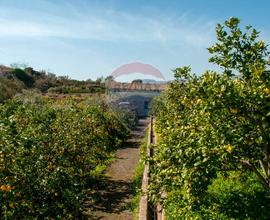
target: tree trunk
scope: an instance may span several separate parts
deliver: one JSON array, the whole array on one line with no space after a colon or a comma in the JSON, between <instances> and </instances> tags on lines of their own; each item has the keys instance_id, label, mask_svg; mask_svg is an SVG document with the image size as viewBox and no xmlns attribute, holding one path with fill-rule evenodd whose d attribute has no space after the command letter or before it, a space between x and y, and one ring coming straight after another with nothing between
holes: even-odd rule
<instances>
[{"instance_id":1,"label":"tree trunk","mask_svg":"<svg viewBox=\"0 0 270 220\"><path fill-rule=\"evenodd\" d=\"M254 172L258 177L259 179L266 191L270 192L270 188L269 183L267 177L266 178L257 170L256 166L250 163L249 161L245 160L241 162L246 165L250 168L250 169L254 171Z\"/></svg>"},{"instance_id":2,"label":"tree trunk","mask_svg":"<svg viewBox=\"0 0 270 220\"><path fill-rule=\"evenodd\" d=\"M267 174L267 180L269 188L270 188L270 161L269 152L269 148L268 144L266 144L264 145L265 155L266 160Z\"/></svg>"}]
</instances>

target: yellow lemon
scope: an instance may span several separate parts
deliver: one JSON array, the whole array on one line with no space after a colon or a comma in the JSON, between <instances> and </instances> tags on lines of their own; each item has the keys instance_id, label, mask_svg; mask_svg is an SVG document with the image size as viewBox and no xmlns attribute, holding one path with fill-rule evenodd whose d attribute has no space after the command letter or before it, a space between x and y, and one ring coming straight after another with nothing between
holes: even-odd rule
<instances>
[{"instance_id":1,"label":"yellow lemon","mask_svg":"<svg viewBox=\"0 0 270 220\"><path fill-rule=\"evenodd\" d=\"M197 99L196 104L198 104L198 105L202 103L202 100L201 99Z\"/></svg>"},{"instance_id":2,"label":"yellow lemon","mask_svg":"<svg viewBox=\"0 0 270 220\"><path fill-rule=\"evenodd\" d=\"M233 149L232 145L228 144L227 146L226 144L226 151L230 153L234 150Z\"/></svg>"},{"instance_id":3,"label":"yellow lemon","mask_svg":"<svg viewBox=\"0 0 270 220\"><path fill-rule=\"evenodd\" d=\"M6 191L9 192L13 189L10 185L7 185L6 187Z\"/></svg>"},{"instance_id":4,"label":"yellow lemon","mask_svg":"<svg viewBox=\"0 0 270 220\"><path fill-rule=\"evenodd\" d=\"M10 202L9 205L10 208L14 209L15 207L14 203L12 202Z\"/></svg>"},{"instance_id":5,"label":"yellow lemon","mask_svg":"<svg viewBox=\"0 0 270 220\"><path fill-rule=\"evenodd\" d=\"M6 191L6 185L2 185L0 188L2 191Z\"/></svg>"},{"instance_id":6,"label":"yellow lemon","mask_svg":"<svg viewBox=\"0 0 270 220\"><path fill-rule=\"evenodd\" d=\"M12 187L9 185L2 185L0 188L2 191L9 192L16 187Z\"/></svg>"},{"instance_id":7,"label":"yellow lemon","mask_svg":"<svg viewBox=\"0 0 270 220\"><path fill-rule=\"evenodd\" d=\"M268 96L270 93L270 89L269 88L265 88L264 91Z\"/></svg>"},{"instance_id":8,"label":"yellow lemon","mask_svg":"<svg viewBox=\"0 0 270 220\"><path fill-rule=\"evenodd\" d=\"M238 109L234 108L233 108L229 110L231 111L230 112L234 114L238 113Z\"/></svg>"}]
</instances>

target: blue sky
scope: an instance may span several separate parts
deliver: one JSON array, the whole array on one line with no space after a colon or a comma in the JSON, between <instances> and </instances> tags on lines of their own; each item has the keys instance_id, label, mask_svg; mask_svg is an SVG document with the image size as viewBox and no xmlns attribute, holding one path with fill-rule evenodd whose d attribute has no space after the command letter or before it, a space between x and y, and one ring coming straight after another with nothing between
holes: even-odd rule
<instances>
[{"instance_id":1,"label":"blue sky","mask_svg":"<svg viewBox=\"0 0 270 220\"><path fill-rule=\"evenodd\" d=\"M95 79L101 76L106 76L123 64L137 61L150 64L159 69L168 80L173 78L172 69L186 65L191 65L193 71L200 74L207 69L215 69L213 65L208 63L209 55L206 48L215 42L215 27L218 22L223 22L231 16L239 17L243 25L252 25L261 32L261 36L269 45L270 41L270 1L256 0L201 0L142 1L110 0L106 1L96 0L0 0L0 63L6 65L17 62L26 63L38 70L44 70L56 73L58 75L66 75L76 79ZM124 81L139 78L153 78L138 73L127 76L122 76L118 80Z\"/></svg>"}]
</instances>

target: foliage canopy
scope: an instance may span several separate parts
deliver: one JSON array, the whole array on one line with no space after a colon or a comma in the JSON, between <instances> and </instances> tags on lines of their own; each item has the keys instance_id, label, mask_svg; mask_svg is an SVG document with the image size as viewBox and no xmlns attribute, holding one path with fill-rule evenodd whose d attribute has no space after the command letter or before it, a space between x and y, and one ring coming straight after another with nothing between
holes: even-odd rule
<instances>
[{"instance_id":1,"label":"foliage canopy","mask_svg":"<svg viewBox=\"0 0 270 220\"><path fill-rule=\"evenodd\" d=\"M207 71L200 76L191 73L190 67L176 68L175 73L175 79L165 93L155 101L153 108L156 119L156 128L160 138L160 142L156 148L152 163L150 195L154 202L161 201L160 190L170 193L180 191L183 206L179 207L178 212L187 217L193 211L199 208L205 199L208 189L219 174L228 176L232 171L250 172L254 173L266 191L270 191L270 159L269 155L270 147L270 74L268 67L268 58L269 52L264 42L259 39L259 33L249 25L243 32L239 26L239 19L231 18L223 24L218 24L216 30L218 42L208 49L212 56L209 61L218 65L223 69L222 73ZM162 202L166 204L166 199Z\"/></svg>"}]
</instances>

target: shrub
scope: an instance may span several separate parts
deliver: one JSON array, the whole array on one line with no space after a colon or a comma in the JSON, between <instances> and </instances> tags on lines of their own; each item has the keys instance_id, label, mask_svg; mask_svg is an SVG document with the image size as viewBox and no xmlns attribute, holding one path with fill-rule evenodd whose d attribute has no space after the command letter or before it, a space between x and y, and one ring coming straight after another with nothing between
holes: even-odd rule
<instances>
[{"instance_id":1,"label":"shrub","mask_svg":"<svg viewBox=\"0 0 270 220\"><path fill-rule=\"evenodd\" d=\"M184 192L179 191L171 192L168 197L166 210L168 219L184 219L188 217L196 219L258 219L267 219L270 214L270 198L263 188L255 175L251 173L230 172L225 174L220 173L218 176L209 187L204 197L203 202L188 212L185 208L185 204L183 204Z\"/></svg>"},{"instance_id":2,"label":"shrub","mask_svg":"<svg viewBox=\"0 0 270 220\"><path fill-rule=\"evenodd\" d=\"M13 97L16 93L20 92L24 87L23 83L21 83L17 81L15 81L0 77L0 103L1 103L8 99Z\"/></svg>"},{"instance_id":3,"label":"shrub","mask_svg":"<svg viewBox=\"0 0 270 220\"><path fill-rule=\"evenodd\" d=\"M97 104L88 105L71 100L59 101L54 102L43 100L43 104L32 101L22 101L23 97L19 97L14 100L9 101L0 107L0 184L1 218L14 219L72 219L82 217L82 205L85 198L85 192L93 189L93 182L97 181L97 173L100 166L104 165L113 152L128 135L128 130L109 109L104 106Z\"/></svg>"},{"instance_id":4,"label":"shrub","mask_svg":"<svg viewBox=\"0 0 270 220\"><path fill-rule=\"evenodd\" d=\"M171 212L184 218L199 218L204 216L204 213L221 215L214 218L229 218L233 216L237 218L253 218L251 214L246 211L242 207L252 205L254 199L258 199L259 203L264 204L265 199L260 200L260 188L259 193L256 187L251 187L256 196L252 198L252 193L243 189L231 191L230 185L234 182L224 183L224 190L220 188L221 194L217 193L214 186L212 194L207 190L222 169L227 175L232 175L231 171L240 171L244 173L252 172L266 192L270 191L270 175L268 171L270 167L270 122L269 112L270 88L269 53L264 42L258 38L260 33L248 26L242 31L239 26L239 19L231 18L223 24L218 24L216 29L218 42L208 49L213 56L208 60L218 65L223 69L222 73L207 71L199 76L191 73L190 66L175 69L175 79L164 93L162 97L157 100L152 108L156 117L155 121L160 143L155 147L153 156L150 160L151 168L149 195L154 204L158 202L165 203L169 200L161 198L161 192L167 192L175 202L169 203L178 207ZM205 194L213 204L217 201L211 200L211 195L218 198L222 204L209 209L209 203L207 206ZM238 199L242 199L240 195L245 195L239 208L239 203L233 205L227 204L227 200L234 202ZM262 218L266 218L268 213L261 211ZM239 214L235 213L231 208L239 209ZM242 184L240 176L238 180Z\"/></svg>"},{"instance_id":5,"label":"shrub","mask_svg":"<svg viewBox=\"0 0 270 220\"><path fill-rule=\"evenodd\" d=\"M12 73L16 76L16 78L20 80L28 87L32 87L34 83L34 78L26 73L26 72L21 69L15 68Z\"/></svg>"}]
</instances>

